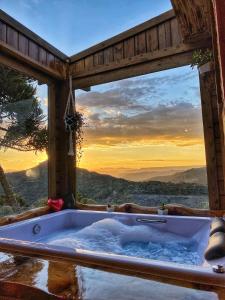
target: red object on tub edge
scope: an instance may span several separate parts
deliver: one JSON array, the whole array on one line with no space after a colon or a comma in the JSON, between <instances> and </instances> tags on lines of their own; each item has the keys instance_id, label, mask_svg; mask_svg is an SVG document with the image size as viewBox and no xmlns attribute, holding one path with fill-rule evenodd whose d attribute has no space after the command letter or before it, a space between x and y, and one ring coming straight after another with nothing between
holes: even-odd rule
<instances>
[{"instance_id":1,"label":"red object on tub edge","mask_svg":"<svg viewBox=\"0 0 225 300\"><path fill-rule=\"evenodd\" d=\"M53 199L49 198L47 203L50 208L54 211L57 212L61 210L64 204L64 200L62 198L58 199Z\"/></svg>"}]
</instances>

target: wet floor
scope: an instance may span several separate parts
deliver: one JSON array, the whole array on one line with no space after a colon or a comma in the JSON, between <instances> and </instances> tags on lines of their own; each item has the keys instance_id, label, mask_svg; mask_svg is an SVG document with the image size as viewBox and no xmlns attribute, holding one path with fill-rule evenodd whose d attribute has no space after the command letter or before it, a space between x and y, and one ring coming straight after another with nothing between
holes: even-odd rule
<instances>
[{"instance_id":1,"label":"wet floor","mask_svg":"<svg viewBox=\"0 0 225 300\"><path fill-rule=\"evenodd\" d=\"M144 279L116 274L84 267L72 265L68 263L59 263L30 258L9 256L11 255L0 254L0 279L11 281L37 287L43 290L56 295L64 296L68 299L81 300L150 300L161 300L165 299L182 300L216 300L219 298L213 293L194 290L175 286Z\"/></svg>"}]
</instances>

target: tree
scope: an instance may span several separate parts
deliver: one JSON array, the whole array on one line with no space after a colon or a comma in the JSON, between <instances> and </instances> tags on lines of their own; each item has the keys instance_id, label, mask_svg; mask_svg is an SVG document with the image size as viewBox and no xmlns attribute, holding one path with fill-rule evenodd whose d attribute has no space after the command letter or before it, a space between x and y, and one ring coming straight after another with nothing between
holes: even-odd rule
<instances>
[{"instance_id":1,"label":"tree","mask_svg":"<svg viewBox=\"0 0 225 300\"><path fill-rule=\"evenodd\" d=\"M8 182L3 169L1 165L0 166L0 182L1 184L7 199L7 205L8 203L11 207L12 206L14 205L16 201L15 200L14 194L12 189Z\"/></svg>"},{"instance_id":2,"label":"tree","mask_svg":"<svg viewBox=\"0 0 225 300\"><path fill-rule=\"evenodd\" d=\"M46 119L37 97L36 94L36 87L35 80L29 78L24 75L0 65L0 149L6 150L10 148L20 151L42 151L47 150L48 137L47 132ZM9 184L6 182L7 180L3 170L0 165L1 175L0 182L4 190L6 197L8 200L9 205L12 205L12 196L13 194Z\"/></svg>"}]
</instances>

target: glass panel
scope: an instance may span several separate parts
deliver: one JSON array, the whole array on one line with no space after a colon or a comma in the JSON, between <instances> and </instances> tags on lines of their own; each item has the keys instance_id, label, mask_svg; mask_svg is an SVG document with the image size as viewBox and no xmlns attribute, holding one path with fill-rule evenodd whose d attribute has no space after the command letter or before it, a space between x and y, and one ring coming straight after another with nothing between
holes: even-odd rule
<instances>
[{"instance_id":1,"label":"glass panel","mask_svg":"<svg viewBox=\"0 0 225 300\"><path fill-rule=\"evenodd\" d=\"M0 216L20 212L43 204L43 199L46 203L48 185L47 174L47 156L46 152L47 138L47 85L39 85L36 81L10 69L0 66L0 163L1 167L0 172Z\"/></svg>"},{"instance_id":2,"label":"glass panel","mask_svg":"<svg viewBox=\"0 0 225 300\"><path fill-rule=\"evenodd\" d=\"M82 155L77 172L77 185L80 201L102 204L119 204L131 202L146 206L159 206L170 203L177 203L196 208L208 208L208 195L203 131L198 72L188 66L93 87L91 92L76 91L77 108L84 114L86 122L84 129L84 138L82 150Z\"/></svg>"}]
</instances>

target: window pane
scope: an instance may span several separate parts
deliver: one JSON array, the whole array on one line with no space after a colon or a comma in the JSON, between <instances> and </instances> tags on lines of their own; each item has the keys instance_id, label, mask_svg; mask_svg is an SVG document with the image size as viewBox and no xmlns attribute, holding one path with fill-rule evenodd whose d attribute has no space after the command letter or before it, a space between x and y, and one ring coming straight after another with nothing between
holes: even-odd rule
<instances>
[{"instance_id":1,"label":"window pane","mask_svg":"<svg viewBox=\"0 0 225 300\"><path fill-rule=\"evenodd\" d=\"M128 202L132 202L146 206L153 206L165 203L179 203L190 207L203 208L208 208L208 195L205 156L202 117L198 72L188 66L93 87L91 92L77 91L76 96L78 109L83 112L86 119L86 125L84 129L84 139L81 159L78 166L77 183L80 201L87 202L119 204Z\"/></svg>"},{"instance_id":2,"label":"window pane","mask_svg":"<svg viewBox=\"0 0 225 300\"><path fill-rule=\"evenodd\" d=\"M38 85L36 80L29 78L24 75L1 66L0 77L0 163L1 167L0 171L0 216L14 213L18 213L31 208L41 206L46 201L48 185L47 174L47 156L46 152L47 134L47 85Z\"/></svg>"}]
</instances>

